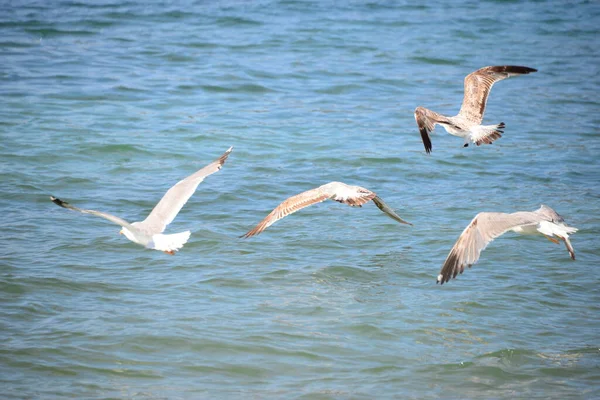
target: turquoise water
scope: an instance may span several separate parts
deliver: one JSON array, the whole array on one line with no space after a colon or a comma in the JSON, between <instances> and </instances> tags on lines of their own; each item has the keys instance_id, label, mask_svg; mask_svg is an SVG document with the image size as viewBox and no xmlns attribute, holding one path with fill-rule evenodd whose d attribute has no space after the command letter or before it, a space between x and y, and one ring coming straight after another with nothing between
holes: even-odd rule
<instances>
[{"instance_id":1,"label":"turquoise water","mask_svg":"<svg viewBox=\"0 0 600 400\"><path fill-rule=\"evenodd\" d=\"M148 5L144 2L13 2L0 4L0 213L3 232L0 244L0 375L2 398L238 398L365 399L402 398L429 399L600 398L599 248L600 200L600 77L599 35L600 5L595 2L536 2L528 1L442 2L436 7L400 2L319 2L283 1L207 2ZM488 246L477 265L443 287L434 281L455 239L478 211L534 210L542 203L552 206L580 231L571 237L578 259L572 262L565 249L542 238L506 234ZM425 154L412 113L418 104L452 116L460 107L463 77L480 66L514 63L539 69L537 73L500 82L492 90L484 123L506 122L505 136L490 146L462 148L462 141L436 129L431 156ZM222 170L206 179L167 231L192 230L190 242L174 257L139 247L118 234L119 227L104 220L58 208L48 200L52 194L81 207L108 211L131 221L142 220L171 185L221 155L230 145L235 148ZM238 239L285 198L333 180L360 185L373 190L415 226L398 225L370 203L359 210L328 201L291 215L250 240Z\"/></svg>"}]
</instances>

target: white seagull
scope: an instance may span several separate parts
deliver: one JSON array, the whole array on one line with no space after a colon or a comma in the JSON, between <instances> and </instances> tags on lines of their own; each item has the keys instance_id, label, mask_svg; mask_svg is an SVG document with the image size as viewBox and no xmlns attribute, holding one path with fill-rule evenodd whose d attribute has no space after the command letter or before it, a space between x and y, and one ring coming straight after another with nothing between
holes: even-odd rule
<instances>
[{"instance_id":1,"label":"white seagull","mask_svg":"<svg viewBox=\"0 0 600 400\"><path fill-rule=\"evenodd\" d=\"M144 221L130 223L118 217L103 212L78 208L53 196L49 198L56 204L62 207L83 213L95 215L106 219L122 227L120 233L125 235L128 239L149 249L159 250L172 255L186 243L190 236L190 231L173 234L162 234L168 224L172 222L179 212L196 190L199 184L208 176L220 170L233 148L231 146L221 157L188 177L180 181L168 190Z\"/></svg>"},{"instance_id":2,"label":"white seagull","mask_svg":"<svg viewBox=\"0 0 600 400\"><path fill-rule=\"evenodd\" d=\"M575 254L568 235L574 233L579 229L567 226L563 218L550 207L542 205L539 209L531 212L525 211L510 213L484 212L478 213L462 233L448 255L437 278L437 282L442 284L456 277L459 273L463 273L465 267L470 267L478 261L481 251L485 249L491 241L510 230L520 234L541 234L554 243L559 244L559 239L564 241L571 258L575 261Z\"/></svg>"},{"instance_id":3,"label":"white seagull","mask_svg":"<svg viewBox=\"0 0 600 400\"><path fill-rule=\"evenodd\" d=\"M487 66L467 75L464 81L464 96L462 106L457 116L448 117L420 106L415 109L414 115L427 153L431 153L432 145L429 134L434 130L435 124L442 125L449 134L464 138L464 147L468 146L469 142L473 142L478 146L482 144L490 144L501 136L505 127L503 122L496 125L481 125L489 93L494 83L501 80L514 76L536 72L536 69L522 66Z\"/></svg>"},{"instance_id":4,"label":"white seagull","mask_svg":"<svg viewBox=\"0 0 600 400\"><path fill-rule=\"evenodd\" d=\"M316 203L322 202L329 199L352 206L360 207L364 204L371 200L375 203L378 208L393 219L401 223L411 225L412 224L404 220L399 216L373 192L363 187L350 185L340 182L331 182L316 188L306 191L291 197L287 199L278 206L254 228L241 237L247 238L259 234L274 223L288 215Z\"/></svg>"}]
</instances>

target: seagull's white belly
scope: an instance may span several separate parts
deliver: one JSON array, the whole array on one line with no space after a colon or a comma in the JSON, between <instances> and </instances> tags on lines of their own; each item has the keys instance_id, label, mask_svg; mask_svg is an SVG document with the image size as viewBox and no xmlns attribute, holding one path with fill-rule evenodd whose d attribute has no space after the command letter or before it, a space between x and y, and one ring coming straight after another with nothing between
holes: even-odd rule
<instances>
[{"instance_id":1,"label":"seagull's white belly","mask_svg":"<svg viewBox=\"0 0 600 400\"><path fill-rule=\"evenodd\" d=\"M439 124L443 126L446 131L450 134L454 136L457 136L462 138L466 137L471 133L468 131L466 131L462 129L458 129L455 127L450 125L444 124Z\"/></svg>"},{"instance_id":2,"label":"seagull's white belly","mask_svg":"<svg viewBox=\"0 0 600 400\"><path fill-rule=\"evenodd\" d=\"M145 235L138 231L134 232L131 231L125 227L123 227L122 230L123 234L131 241L135 243L139 244L145 247L152 240L146 235ZM133 226L137 223L133 223L132 226Z\"/></svg>"},{"instance_id":3,"label":"seagull's white belly","mask_svg":"<svg viewBox=\"0 0 600 400\"><path fill-rule=\"evenodd\" d=\"M518 226L512 229L513 232L521 234L529 235L538 234L540 233L537 228L539 226L536 224L531 224L533 225L528 225Z\"/></svg>"}]
</instances>

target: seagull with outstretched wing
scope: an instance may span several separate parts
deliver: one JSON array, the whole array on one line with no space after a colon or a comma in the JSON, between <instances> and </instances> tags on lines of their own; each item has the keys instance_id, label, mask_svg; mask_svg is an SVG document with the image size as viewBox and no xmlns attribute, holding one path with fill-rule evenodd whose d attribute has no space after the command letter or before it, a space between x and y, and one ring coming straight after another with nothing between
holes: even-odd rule
<instances>
[{"instance_id":1,"label":"seagull with outstretched wing","mask_svg":"<svg viewBox=\"0 0 600 400\"><path fill-rule=\"evenodd\" d=\"M464 81L464 96L462 106L457 116L448 117L423 107L416 107L414 114L426 152L431 154L432 146L430 135L436 124L442 125L449 134L464 138L464 148L471 142L478 146L482 144L490 144L503 135L505 126L503 122L496 125L481 125L483 118L488 97L494 83L510 77L536 72L536 69L523 66L487 66L467 75Z\"/></svg>"},{"instance_id":2,"label":"seagull with outstretched wing","mask_svg":"<svg viewBox=\"0 0 600 400\"><path fill-rule=\"evenodd\" d=\"M372 200L380 210L393 219L401 223L412 225L399 216L379 197L374 192L359 186L354 186L339 182L332 182L293 196L287 199L278 206L253 229L242 236L246 238L259 234L274 223L288 215L316 203L322 202L329 199L352 206L359 207Z\"/></svg>"},{"instance_id":3,"label":"seagull with outstretched wing","mask_svg":"<svg viewBox=\"0 0 600 400\"><path fill-rule=\"evenodd\" d=\"M500 213L496 212L482 212L476 215L460 236L445 261L437 278L437 282L442 284L462 273L466 267L470 267L478 261L481 253L492 240L511 230L520 234L541 234L557 245L560 240L564 241L571 258L575 260L575 254L568 235L574 233L579 229L567 226L563 218L550 207L542 205L539 209L531 212Z\"/></svg>"},{"instance_id":4,"label":"seagull with outstretched wing","mask_svg":"<svg viewBox=\"0 0 600 400\"><path fill-rule=\"evenodd\" d=\"M120 232L133 242L150 249L160 250L172 255L188 241L191 233L187 231L174 234L162 234L167 225L171 223L196 190L199 184L208 176L220 170L234 147L230 147L223 155L213 162L182 180L169 189L144 221L130 223L118 217L99 211L78 208L53 196L49 198L57 205L71 210L104 218L122 227Z\"/></svg>"}]
</instances>

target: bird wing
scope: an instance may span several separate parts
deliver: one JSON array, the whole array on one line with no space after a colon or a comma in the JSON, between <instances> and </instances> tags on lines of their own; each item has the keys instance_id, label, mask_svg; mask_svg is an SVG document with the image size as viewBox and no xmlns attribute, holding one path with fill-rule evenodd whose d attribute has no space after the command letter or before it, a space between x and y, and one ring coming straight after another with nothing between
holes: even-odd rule
<instances>
[{"instance_id":1,"label":"bird wing","mask_svg":"<svg viewBox=\"0 0 600 400\"><path fill-rule=\"evenodd\" d=\"M535 224L540 221L540 216L532 212L519 212L510 214L491 212L478 213L462 233L452 248L441 269L440 273L437 278L437 282L442 284L454 278L460 273L464 272L465 267L469 267L477 262L481 253L487 246L492 241L509 230L519 226Z\"/></svg>"},{"instance_id":2,"label":"bird wing","mask_svg":"<svg viewBox=\"0 0 600 400\"><path fill-rule=\"evenodd\" d=\"M87 214L89 214L104 218L116 224L133 230L130 223L120 218L110 214L94 210L84 209L79 208L72 205L53 196L50 197L52 202L61 207Z\"/></svg>"},{"instance_id":3,"label":"bird wing","mask_svg":"<svg viewBox=\"0 0 600 400\"><path fill-rule=\"evenodd\" d=\"M180 181L168 190L144 221L137 224L138 229L143 229L154 234L163 232L167 225L171 223L196 190L199 184L208 176L220 170L234 147L230 147L223 155L213 162L184 179Z\"/></svg>"},{"instance_id":4,"label":"bird wing","mask_svg":"<svg viewBox=\"0 0 600 400\"><path fill-rule=\"evenodd\" d=\"M430 117L431 111L425 108L421 107L417 107L414 113L414 116L417 123L424 146L427 154L431 153L432 147L432 143L430 137L430 133L434 130L435 124L435 120Z\"/></svg>"},{"instance_id":5,"label":"bird wing","mask_svg":"<svg viewBox=\"0 0 600 400\"><path fill-rule=\"evenodd\" d=\"M411 223L404 220L398 215L396 214L394 210L389 207L380 197L376 196L372 199L372 200L381 211L382 211L393 219L401 223L406 224L413 226L412 225Z\"/></svg>"},{"instance_id":6,"label":"bird wing","mask_svg":"<svg viewBox=\"0 0 600 400\"><path fill-rule=\"evenodd\" d=\"M527 74L538 71L532 68L521 66L488 66L473 72L466 76L464 82L464 96L462 105L458 115L477 124L481 124L485 110L488 97L492 87L495 82L517 75Z\"/></svg>"},{"instance_id":7,"label":"bird wing","mask_svg":"<svg viewBox=\"0 0 600 400\"><path fill-rule=\"evenodd\" d=\"M287 199L280 204L269 214L251 230L241 237L247 238L259 234L272 224L290 214L316 203L322 202L332 197L332 195L322 190L322 187L318 187L298 194Z\"/></svg>"}]
</instances>

